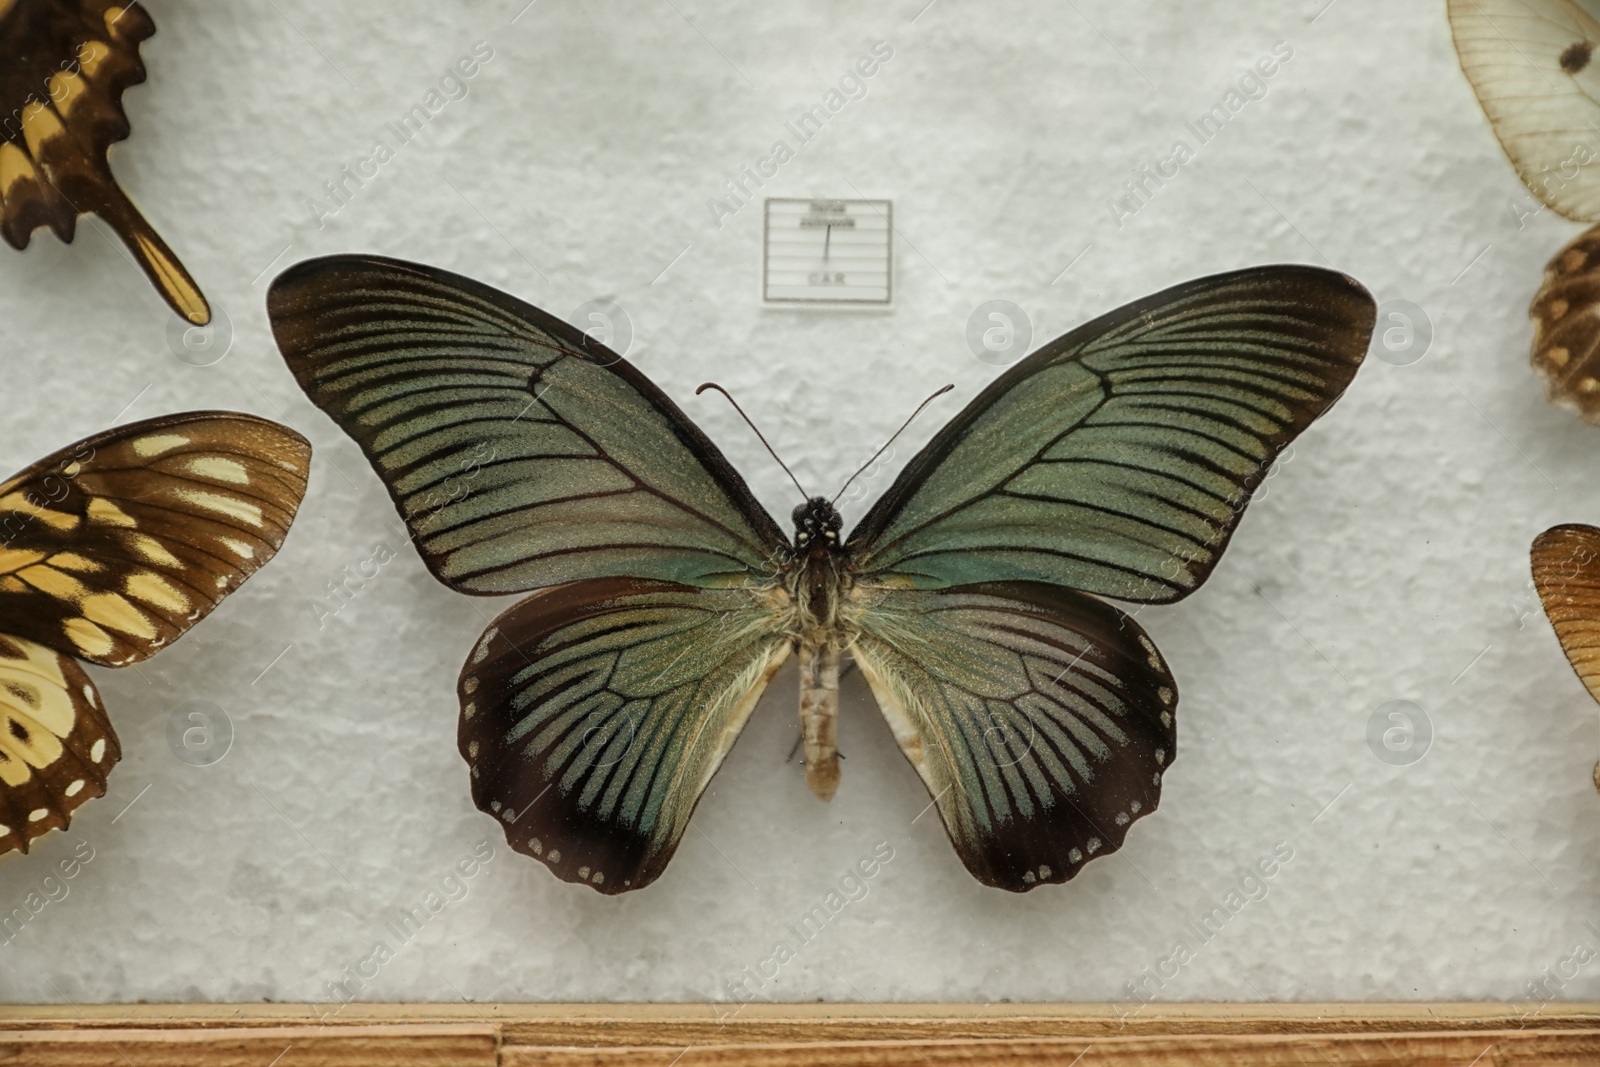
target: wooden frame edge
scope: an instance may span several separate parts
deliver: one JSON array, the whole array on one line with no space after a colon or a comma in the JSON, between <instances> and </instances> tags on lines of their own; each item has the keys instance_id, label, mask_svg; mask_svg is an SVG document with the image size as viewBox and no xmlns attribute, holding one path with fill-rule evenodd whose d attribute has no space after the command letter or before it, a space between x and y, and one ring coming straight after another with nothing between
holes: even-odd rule
<instances>
[{"instance_id":1,"label":"wooden frame edge","mask_svg":"<svg viewBox=\"0 0 1600 1067\"><path fill-rule=\"evenodd\" d=\"M1497 1064L1540 1065L1600 1063L1600 1003L1160 1004L802 1004L490 1004L0 1006L0 1063L45 1067L190 1067L301 1067L420 1064L483 1067L559 1067L825 1064L835 1066L1034 1064L1131 1067L1180 1064L1437 1065Z\"/></svg>"}]
</instances>

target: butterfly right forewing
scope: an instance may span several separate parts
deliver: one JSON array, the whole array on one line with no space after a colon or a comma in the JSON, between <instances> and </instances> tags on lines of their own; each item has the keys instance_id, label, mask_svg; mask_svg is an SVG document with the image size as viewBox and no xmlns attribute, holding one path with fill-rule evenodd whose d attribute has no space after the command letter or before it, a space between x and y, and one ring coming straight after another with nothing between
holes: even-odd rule
<instances>
[{"instance_id":1,"label":"butterfly right forewing","mask_svg":"<svg viewBox=\"0 0 1600 1067\"><path fill-rule=\"evenodd\" d=\"M193 412L151 419L106 431L48 457L0 485L0 632L12 633L104 666L119 666L146 658L188 630L274 555L283 542L306 488L310 445L294 431L269 421L231 412Z\"/></svg>"},{"instance_id":2,"label":"butterfly right forewing","mask_svg":"<svg viewBox=\"0 0 1600 1067\"><path fill-rule=\"evenodd\" d=\"M299 263L275 279L268 294L268 314L284 359L307 395L359 444L388 489L431 573L454 590L476 594L520 592L573 580L623 576L704 586L739 585L773 569L772 558L787 540L719 450L650 380L611 350L545 312L481 283L432 267L374 256L332 256Z\"/></svg>"}]
</instances>

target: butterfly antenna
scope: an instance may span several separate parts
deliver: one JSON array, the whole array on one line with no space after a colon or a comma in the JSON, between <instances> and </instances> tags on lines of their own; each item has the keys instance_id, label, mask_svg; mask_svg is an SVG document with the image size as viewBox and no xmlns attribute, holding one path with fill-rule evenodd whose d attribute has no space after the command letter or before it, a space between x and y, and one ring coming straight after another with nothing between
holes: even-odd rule
<instances>
[{"instance_id":1,"label":"butterfly antenna","mask_svg":"<svg viewBox=\"0 0 1600 1067\"><path fill-rule=\"evenodd\" d=\"M946 385L932 394L920 404L912 414L878 451L849 478L829 504L835 503L859 476L872 466L925 408L940 396L954 388L953 383Z\"/></svg>"},{"instance_id":2,"label":"butterfly antenna","mask_svg":"<svg viewBox=\"0 0 1600 1067\"><path fill-rule=\"evenodd\" d=\"M713 389L725 396L765 447L769 453L790 478L805 499L809 499L809 495L804 489L761 432L732 396L717 383L707 382L697 387L696 396L709 389Z\"/></svg>"}]
</instances>

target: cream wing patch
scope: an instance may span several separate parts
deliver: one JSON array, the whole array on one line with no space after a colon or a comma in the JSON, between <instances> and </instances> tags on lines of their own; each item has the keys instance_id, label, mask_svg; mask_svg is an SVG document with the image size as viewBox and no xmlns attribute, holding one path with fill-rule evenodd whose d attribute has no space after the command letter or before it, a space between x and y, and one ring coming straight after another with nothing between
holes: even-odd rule
<instances>
[{"instance_id":1,"label":"cream wing patch","mask_svg":"<svg viewBox=\"0 0 1600 1067\"><path fill-rule=\"evenodd\" d=\"M85 802L105 794L107 774L120 757L120 748L91 682L74 660L33 642L0 633L0 852L27 851L32 841L50 830L67 828L73 812Z\"/></svg>"}]
</instances>

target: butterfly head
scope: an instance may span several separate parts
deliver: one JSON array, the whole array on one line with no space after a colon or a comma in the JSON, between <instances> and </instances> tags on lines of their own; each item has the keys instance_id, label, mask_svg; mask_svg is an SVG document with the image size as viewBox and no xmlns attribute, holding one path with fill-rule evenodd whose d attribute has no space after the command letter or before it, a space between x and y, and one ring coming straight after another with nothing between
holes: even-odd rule
<instances>
[{"instance_id":1,"label":"butterfly head","mask_svg":"<svg viewBox=\"0 0 1600 1067\"><path fill-rule=\"evenodd\" d=\"M820 546L830 549L838 549L840 542L841 516L828 499L821 497L813 497L795 508L792 515L795 526L795 545L797 549L804 551Z\"/></svg>"}]
</instances>

